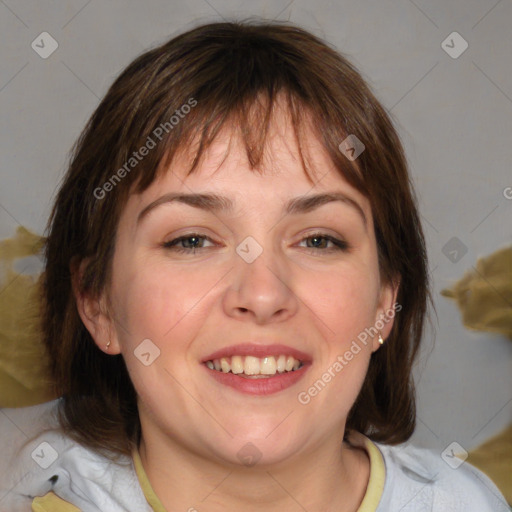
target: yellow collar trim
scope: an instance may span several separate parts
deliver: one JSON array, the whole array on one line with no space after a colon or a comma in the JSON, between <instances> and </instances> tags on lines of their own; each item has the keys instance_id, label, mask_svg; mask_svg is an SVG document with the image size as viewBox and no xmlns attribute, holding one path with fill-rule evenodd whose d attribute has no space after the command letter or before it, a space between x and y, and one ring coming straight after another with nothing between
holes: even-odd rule
<instances>
[{"instance_id":1,"label":"yellow collar trim","mask_svg":"<svg viewBox=\"0 0 512 512\"><path fill-rule=\"evenodd\" d=\"M133 461L136 473L141 487L143 491L145 497L148 503L152 508L153 512L167 512L166 510L152 488L148 478L142 464L139 453L137 447L134 447L132 454Z\"/></svg>"},{"instance_id":2,"label":"yellow collar trim","mask_svg":"<svg viewBox=\"0 0 512 512\"><path fill-rule=\"evenodd\" d=\"M356 431L352 431L349 437L349 441L352 446L360 447L366 450L370 460L370 476L365 494L357 512L376 512L383 493L386 476L385 464L383 456L377 445L364 435Z\"/></svg>"}]
</instances>

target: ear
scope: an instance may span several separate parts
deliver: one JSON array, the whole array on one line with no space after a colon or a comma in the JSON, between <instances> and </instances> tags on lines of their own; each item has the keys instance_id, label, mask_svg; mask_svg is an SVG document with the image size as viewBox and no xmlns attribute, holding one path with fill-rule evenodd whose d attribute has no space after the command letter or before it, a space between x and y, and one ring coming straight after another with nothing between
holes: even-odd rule
<instances>
[{"instance_id":1,"label":"ear","mask_svg":"<svg viewBox=\"0 0 512 512\"><path fill-rule=\"evenodd\" d=\"M73 291L77 305L77 309L82 321L99 349L110 355L119 354L120 348L114 327L113 318L109 312L107 297L105 292L99 297L93 297L88 293L83 291L81 284L85 268L89 262L90 257L81 261L78 266L73 260L70 266Z\"/></svg>"},{"instance_id":2,"label":"ear","mask_svg":"<svg viewBox=\"0 0 512 512\"><path fill-rule=\"evenodd\" d=\"M401 279L398 275L396 278L385 284L382 284L379 299L374 326L381 332L381 334L384 341L388 338L394 323L395 315L402 309L402 305L397 303L397 297ZM373 352L379 349L381 345L378 340L378 336L375 336L373 340Z\"/></svg>"}]
</instances>

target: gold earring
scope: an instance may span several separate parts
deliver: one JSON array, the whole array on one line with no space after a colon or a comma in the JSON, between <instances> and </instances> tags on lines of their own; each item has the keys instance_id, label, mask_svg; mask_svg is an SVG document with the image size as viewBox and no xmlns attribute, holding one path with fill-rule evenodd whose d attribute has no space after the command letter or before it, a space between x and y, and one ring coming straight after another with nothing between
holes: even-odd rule
<instances>
[{"instance_id":1,"label":"gold earring","mask_svg":"<svg viewBox=\"0 0 512 512\"><path fill-rule=\"evenodd\" d=\"M380 345L383 345L384 343L384 338L383 340L382 335L380 331L379 330L378 343L379 341Z\"/></svg>"},{"instance_id":2,"label":"gold earring","mask_svg":"<svg viewBox=\"0 0 512 512\"><path fill-rule=\"evenodd\" d=\"M106 350L108 350L111 343L111 342L110 338L106 346Z\"/></svg>"}]
</instances>

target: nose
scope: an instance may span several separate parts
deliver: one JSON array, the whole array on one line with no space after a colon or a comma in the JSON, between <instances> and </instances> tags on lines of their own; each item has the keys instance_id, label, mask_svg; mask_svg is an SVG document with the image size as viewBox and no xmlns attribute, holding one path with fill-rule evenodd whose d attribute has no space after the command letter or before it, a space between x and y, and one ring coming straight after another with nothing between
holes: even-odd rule
<instances>
[{"instance_id":1,"label":"nose","mask_svg":"<svg viewBox=\"0 0 512 512\"><path fill-rule=\"evenodd\" d=\"M265 250L253 263L248 263L236 255L235 269L231 273L231 282L223 298L223 307L226 314L233 318L262 325L268 323L285 321L296 314L298 307L298 298L294 292L291 280L291 272L284 261L280 261Z\"/></svg>"}]
</instances>

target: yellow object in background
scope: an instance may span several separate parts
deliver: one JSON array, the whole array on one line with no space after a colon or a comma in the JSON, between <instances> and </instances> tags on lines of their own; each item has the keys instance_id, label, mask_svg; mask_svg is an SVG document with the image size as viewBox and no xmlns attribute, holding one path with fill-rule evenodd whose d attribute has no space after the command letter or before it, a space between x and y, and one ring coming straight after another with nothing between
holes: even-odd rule
<instances>
[{"instance_id":1,"label":"yellow object in background","mask_svg":"<svg viewBox=\"0 0 512 512\"><path fill-rule=\"evenodd\" d=\"M43 242L43 238L20 226L15 237L0 241L0 407L23 407L40 403L56 398L52 391L48 368L48 361L41 340L39 298L40 278L14 271L14 264L16 260L40 254Z\"/></svg>"},{"instance_id":2,"label":"yellow object in background","mask_svg":"<svg viewBox=\"0 0 512 512\"><path fill-rule=\"evenodd\" d=\"M443 290L441 294L456 300L463 317L463 323L467 328L501 334L512 340L512 246L497 251L486 257L478 260L475 269L468 271L451 289ZM477 467L491 478L506 498L508 503L512 505L512 425L500 434L487 441L469 453L467 461Z\"/></svg>"},{"instance_id":3,"label":"yellow object in background","mask_svg":"<svg viewBox=\"0 0 512 512\"><path fill-rule=\"evenodd\" d=\"M455 299L461 311L463 318L463 324L468 328L480 331L484 331L502 334L512 340L512 246L499 250L484 258L479 259L474 269L466 272L463 278L450 289L441 290L442 295Z\"/></svg>"},{"instance_id":4,"label":"yellow object in background","mask_svg":"<svg viewBox=\"0 0 512 512\"><path fill-rule=\"evenodd\" d=\"M512 505L512 424L501 433L487 441L474 450L469 453L467 462L475 466L485 473L491 478L507 500L510 505Z\"/></svg>"}]
</instances>

